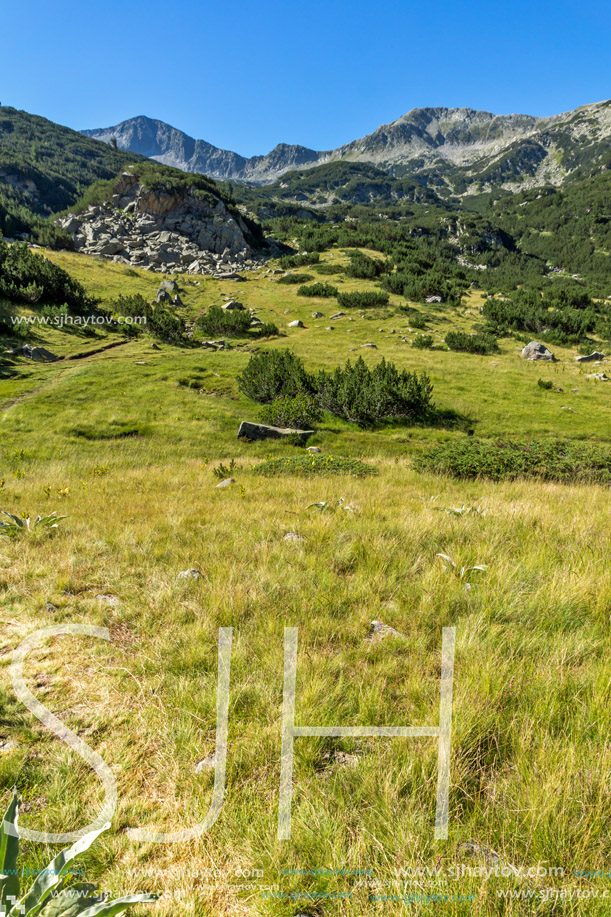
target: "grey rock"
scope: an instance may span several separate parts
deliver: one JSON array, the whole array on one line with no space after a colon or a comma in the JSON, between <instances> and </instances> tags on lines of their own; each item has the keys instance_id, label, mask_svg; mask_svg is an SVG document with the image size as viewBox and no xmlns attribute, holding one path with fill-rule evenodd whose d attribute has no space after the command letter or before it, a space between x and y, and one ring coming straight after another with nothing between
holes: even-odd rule
<instances>
[{"instance_id":1,"label":"grey rock","mask_svg":"<svg viewBox=\"0 0 611 917\"><path fill-rule=\"evenodd\" d=\"M244 306L240 301L230 300L222 306L222 309L229 311L240 310L244 310Z\"/></svg>"},{"instance_id":2,"label":"grey rock","mask_svg":"<svg viewBox=\"0 0 611 917\"><path fill-rule=\"evenodd\" d=\"M376 642L391 637L405 639L405 636L390 626L381 621L375 620L371 622L368 638L370 642Z\"/></svg>"},{"instance_id":3,"label":"grey rock","mask_svg":"<svg viewBox=\"0 0 611 917\"><path fill-rule=\"evenodd\" d=\"M308 438L314 434L314 430L302 430L291 428L282 428L274 426L251 422L245 421L241 422L238 434L238 438L246 438L252 440L296 438L302 442L306 442Z\"/></svg>"},{"instance_id":4,"label":"grey rock","mask_svg":"<svg viewBox=\"0 0 611 917\"><path fill-rule=\"evenodd\" d=\"M288 323L288 327L291 328L303 328L304 326L303 322L302 321L297 319L292 321Z\"/></svg>"},{"instance_id":5,"label":"grey rock","mask_svg":"<svg viewBox=\"0 0 611 917\"><path fill-rule=\"evenodd\" d=\"M57 362L60 358L56 355L42 347L33 347L27 343L22 349L23 356L37 362Z\"/></svg>"},{"instance_id":6,"label":"grey rock","mask_svg":"<svg viewBox=\"0 0 611 917\"><path fill-rule=\"evenodd\" d=\"M580 355L575 357L575 362L581 363L585 363L603 360L605 354L595 351L588 355Z\"/></svg>"},{"instance_id":7,"label":"grey rock","mask_svg":"<svg viewBox=\"0 0 611 917\"><path fill-rule=\"evenodd\" d=\"M195 768L195 773L199 773L214 769L215 765L215 755L211 755L203 759L198 762Z\"/></svg>"},{"instance_id":8,"label":"grey rock","mask_svg":"<svg viewBox=\"0 0 611 917\"><path fill-rule=\"evenodd\" d=\"M537 360L550 361L555 361L556 358L543 344L533 341L524 347L521 353L521 358L533 361Z\"/></svg>"},{"instance_id":9,"label":"grey rock","mask_svg":"<svg viewBox=\"0 0 611 917\"><path fill-rule=\"evenodd\" d=\"M178 579L192 579L196 580L200 579L202 575L199 570L194 568L190 568L190 569L183 571L178 574Z\"/></svg>"},{"instance_id":10,"label":"grey rock","mask_svg":"<svg viewBox=\"0 0 611 917\"><path fill-rule=\"evenodd\" d=\"M173 280L165 280L160 283L159 289L168 292L173 292L177 291L178 287L177 283Z\"/></svg>"},{"instance_id":11,"label":"grey rock","mask_svg":"<svg viewBox=\"0 0 611 917\"><path fill-rule=\"evenodd\" d=\"M51 602L46 600L45 609L47 612L51 613L57 610L57 606L56 606Z\"/></svg>"},{"instance_id":12,"label":"grey rock","mask_svg":"<svg viewBox=\"0 0 611 917\"><path fill-rule=\"evenodd\" d=\"M120 599L116 596L111 594L97 594L95 597L98 601L109 606L114 607L118 607L121 603Z\"/></svg>"},{"instance_id":13,"label":"grey rock","mask_svg":"<svg viewBox=\"0 0 611 917\"><path fill-rule=\"evenodd\" d=\"M324 317L324 315L322 312L316 311L312 313L312 318L317 319Z\"/></svg>"},{"instance_id":14,"label":"grey rock","mask_svg":"<svg viewBox=\"0 0 611 917\"><path fill-rule=\"evenodd\" d=\"M171 298L168 292L160 288L157 293L156 299L157 303L166 302L171 302Z\"/></svg>"},{"instance_id":15,"label":"grey rock","mask_svg":"<svg viewBox=\"0 0 611 917\"><path fill-rule=\"evenodd\" d=\"M368 348L377 349L377 345L375 345L375 343L368 342L361 345L362 348Z\"/></svg>"},{"instance_id":16,"label":"grey rock","mask_svg":"<svg viewBox=\"0 0 611 917\"><path fill-rule=\"evenodd\" d=\"M609 377L603 372L597 373L587 374L586 378L595 380L600 381L609 381Z\"/></svg>"},{"instance_id":17,"label":"grey rock","mask_svg":"<svg viewBox=\"0 0 611 917\"><path fill-rule=\"evenodd\" d=\"M293 543L302 543L306 540L304 537L294 532L287 532L283 537L283 541Z\"/></svg>"},{"instance_id":18,"label":"grey rock","mask_svg":"<svg viewBox=\"0 0 611 917\"><path fill-rule=\"evenodd\" d=\"M311 447L307 447L307 452L314 454L321 454L322 450L318 447L314 446L309 446Z\"/></svg>"},{"instance_id":19,"label":"grey rock","mask_svg":"<svg viewBox=\"0 0 611 917\"><path fill-rule=\"evenodd\" d=\"M335 320L340 318L345 317L346 313L341 311L337 313L336 313L330 317L330 320Z\"/></svg>"},{"instance_id":20,"label":"grey rock","mask_svg":"<svg viewBox=\"0 0 611 917\"><path fill-rule=\"evenodd\" d=\"M235 479L231 478L226 478L217 485L215 486L218 488L226 488L234 484L235 483Z\"/></svg>"},{"instance_id":21,"label":"grey rock","mask_svg":"<svg viewBox=\"0 0 611 917\"><path fill-rule=\"evenodd\" d=\"M443 297L440 295L433 295L426 298L425 301L427 304L438 303L443 303Z\"/></svg>"}]
</instances>

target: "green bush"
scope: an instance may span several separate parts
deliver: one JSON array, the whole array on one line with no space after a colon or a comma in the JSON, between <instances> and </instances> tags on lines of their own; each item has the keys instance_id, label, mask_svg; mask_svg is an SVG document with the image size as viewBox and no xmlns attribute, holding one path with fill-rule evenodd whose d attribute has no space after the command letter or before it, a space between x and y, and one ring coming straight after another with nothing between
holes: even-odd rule
<instances>
[{"instance_id":1,"label":"green bush","mask_svg":"<svg viewBox=\"0 0 611 917\"><path fill-rule=\"evenodd\" d=\"M95 300L86 293L84 288L65 271L42 256L30 250L25 243L17 243L10 246L0 239L0 296L14 302L33 304L40 303L66 305L72 309L91 310L95 304Z\"/></svg>"},{"instance_id":2,"label":"green bush","mask_svg":"<svg viewBox=\"0 0 611 917\"><path fill-rule=\"evenodd\" d=\"M293 285L304 284L314 279L313 275L305 273L291 273L279 278L277 282L281 284Z\"/></svg>"},{"instance_id":3,"label":"green bush","mask_svg":"<svg viewBox=\"0 0 611 917\"><path fill-rule=\"evenodd\" d=\"M178 316L169 311L162 303L152 304L148 303L141 294L125 295L121 294L112 304L113 313L118 317L130 319L139 319L137 323L121 322L121 329L126 335L133 336L146 332L166 340L179 340L184 336L185 330L184 321Z\"/></svg>"},{"instance_id":4,"label":"green bush","mask_svg":"<svg viewBox=\"0 0 611 917\"><path fill-rule=\"evenodd\" d=\"M327 262L316 264L313 268L317 274L322 275L333 275L345 272L344 271L344 267L341 265L332 264Z\"/></svg>"},{"instance_id":5,"label":"green bush","mask_svg":"<svg viewBox=\"0 0 611 917\"><path fill-rule=\"evenodd\" d=\"M299 267L302 267L318 263L320 259L320 254L317 252L308 252L310 253L283 256L279 260L280 267L286 270Z\"/></svg>"},{"instance_id":6,"label":"green bush","mask_svg":"<svg viewBox=\"0 0 611 917\"><path fill-rule=\"evenodd\" d=\"M389 294L379 291L357 291L355 292L343 292L338 295L338 305L344 308L358 308L362 309L374 307L379 307L387 305L389 301Z\"/></svg>"},{"instance_id":7,"label":"green bush","mask_svg":"<svg viewBox=\"0 0 611 917\"><path fill-rule=\"evenodd\" d=\"M409 316L409 321L413 328L420 330L425 329L427 322L425 317L419 313L414 313Z\"/></svg>"},{"instance_id":8,"label":"green bush","mask_svg":"<svg viewBox=\"0 0 611 917\"><path fill-rule=\"evenodd\" d=\"M265 423L281 427L292 427L300 429L312 429L314 425L322 419L322 412L313 396L305 394L300 394L293 396L284 396L276 399L264 407L260 413L261 420Z\"/></svg>"},{"instance_id":9,"label":"green bush","mask_svg":"<svg viewBox=\"0 0 611 917\"><path fill-rule=\"evenodd\" d=\"M318 282L312 284L300 287L297 292L297 295L307 297L332 297L337 296L337 288L332 285L324 283Z\"/></svg>"},{"instance_id":10,"label":"green bush","mask_svg":"<svg viewBox=\"0 0 611 917\"><path fill-rule=\"evenodd\" d=\"M279 330L276 324L271 322L265 322L260 325L255 327L254 333L257 337L266 338L276 336L280 334Z\"/></svg>"},{"instance_id":11,"label":"green bush","mask_svg":"<svg viewBox=\"0 0 611 917\"><path fill-rule=\"evenodd\" d=\"M349 360L343 369L338 367L333 373L320 372L315 382L320 406L337 416L364 426L371 426L382 421L390 419L404 423L424 420L433 413L432 396L432 385L428 376L424 373L419 374L397 369L395 365L383 359L371 370L361 356L353 365Z\"/></svg>"},{"instance_id":12,"label":"green bush","mask_svg":"<svg viewBox=\"0 0 611 917\"><path fill-rule=\"evenodd\" d=\"M425 421L433 416L432 386L426 374L398 370L394 365L383 360L370 370L361 356L354 365L349 360L344 368L338 367L331 373L323 371L316 376L309 375L301 360L290 350L278 350L253 355L238 380L239 390L258 403L268 404L280 398L294 398L299 395L312 397L321 409L362 426L370 426L385 420L407 423Z\"/></svg>"},{"instance_id":13,"label":"green bush","mask_svg":"<svg viewBox=\"0 0 611 917\"><path fill-rule=\"evenodd\" d=\"M415 468L421 472L429 472L460 478L489 478L496 481L529 478L567 483L586 483L611 484L611 447L558 440L507 441L468 439L461 439L433 446L415 458Z\"/></svg>"},{"instance_id":14,"label":"green bush","mask_svg":"<svg viewBox=\"0 0 611 917\"><path fill-rule=\"evenodd\" d=\"M218 304L209 308L206 313L200 315L194 326L206 335L245 336L250 330L252 318L248 310L223 310Z\"/></svg>"},{"instance_id":15,"label":"green bush","mask_svg":"<svg viewBox=\"0 0 611 917\"><path fill-rule=\"evenodd\" d=\"M256 402L266 404L284 396L292 397L313 392L312 381L301 360L292 351L284 349L263 352L253 355L242 374L237 377L239 390Z\"/></svg>"},{"instance_id":16,"label":"green bush","mask_svg":"<svg viewBox=\"0 0 611 917\"><path fill-rule=\"evenodd\" d=\"M386 262L380 259L374 259L360 252L356 253L351 253L349 265L345 268L345 273L351 277L361 279L374 279L389 270Z\"/></svg>"},{"instance_id":17,"label":"green bush","mask_svg":"<svg viewBox=\"0 0 611 917\"><path fill-rule=\"evenodd\" d=\"M550 380L544 380L540 378L537 383L539 388L546 390L552 390L553 386L553 382Z\"/></svg>"},{"instance_id":18,"label":"green bush","mask_svg":"<svg viewBox=\"0 0 611 917\"><path fill-rule=\"evenodd\" d=\"M496 339L493 335L484 332L473 334L469 334L459 331L453 331L446 334L445 342L450 350L482 355L497 352L499 348Z\"/></svg>"},{"instance_id":19,"label":"green bush","mask_svg":"<svg viewBox=\"0 0 611 917\"><path fill-rule=\"evenodd\" d=\"M377 469L355 458L335 457L330 455L312 454L308 454L287 458L268 459L253 467L253 472L270 477L281 475L322 476L341 474L356 477L364 477L370 475L377 474Z\"/></svg>"},{"instance_id":20,"label":"green bush","mask_svg":"<svg viewBox=\"0 0 611 917\"><path fill-rule=\"evenodd\" d=\"M432 335L426 334L419 334L412 340L412 347L419 349L429 349L433 348L434 344L434 339Z\"/></svg>"}]
</instances>

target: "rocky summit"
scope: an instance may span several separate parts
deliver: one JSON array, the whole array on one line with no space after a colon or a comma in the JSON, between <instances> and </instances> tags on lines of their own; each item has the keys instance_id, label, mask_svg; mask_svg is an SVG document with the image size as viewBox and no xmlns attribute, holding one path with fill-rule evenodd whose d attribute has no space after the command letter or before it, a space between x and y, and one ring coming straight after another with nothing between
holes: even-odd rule
<instances>
[{"instance_id":1,"label":"rocky summit","mask_svg":"<svg viewBox=\"0 0 611 917\"><path fill-rule=\"evenodd\" d=\"M241 269L253 267L257 263L253 249L247 240L248 228L238 212L230 212L224 200L210 195L201 196L193 187L166 189L163 185L152 187L144 185L132 171L126 171L120 176L109 199L89 206L81 213L70 213L59 220L59 226L71 235L78 251L107 258L115 262L162 272L204 273L219 276L233 276Z\"/></svg>"}]
</instances>

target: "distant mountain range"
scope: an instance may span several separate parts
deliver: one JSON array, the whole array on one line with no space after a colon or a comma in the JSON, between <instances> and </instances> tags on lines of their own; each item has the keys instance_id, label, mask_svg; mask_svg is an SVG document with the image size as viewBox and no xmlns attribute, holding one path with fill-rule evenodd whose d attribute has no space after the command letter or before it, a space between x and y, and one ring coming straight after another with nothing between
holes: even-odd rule
<instances>
[{"instance_id":1,"label":"distant mountain range","mask_svg":"<svg viewBox=\"0 0 611 917\"><path fill-rule=\"evenodd\" d=\"M140 154L189 172L202 172L215 179L267 184L276 181L286 172L307 169L338 161L369 163L397 178L414 177L423 185L453 194L471 194L501 188L512 191L549 184L560 185L573 176L583 178L611 165L611 104L609 100L580 107L574 111L545 118L517 114L499 115L468 109L429 108L415 109L368 135L330 151L318 151L299 145L279 144L269 154L247 158L234 152L220 149L203 140L197 140L164 122L143 116L132 118L111 127L82 131L86 136L108 142L115 138L119 148Z\"/></svg>"}]
</instances>

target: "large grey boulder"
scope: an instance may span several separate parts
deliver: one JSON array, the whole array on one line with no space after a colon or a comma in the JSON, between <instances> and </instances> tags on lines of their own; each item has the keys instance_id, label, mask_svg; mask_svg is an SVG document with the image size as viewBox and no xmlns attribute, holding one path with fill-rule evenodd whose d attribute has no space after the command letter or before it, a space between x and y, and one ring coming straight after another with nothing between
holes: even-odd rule
<instances>
[{"instance_id":1,"label":"large grey boulder","mask_svg":"<svg viewBox=\"0 0 611 917\"><path fill-rule=\"evenodd\" d=\"M586 378L604 382L605 381L609 381L609 377L603 372L598 373L588 374Z\"/></svg>"},{"instance_id":2,"label":"large grey boulder","mask_svg":"<svg viewBox=\"0 0 611 917\"><path fill-rule=\"evenodd\" d=\"M288 323L288 327L291 328L303 328L304 326L303 322L300 320L296 319Z\"/></svg>"},{"instance_id":3,"label":"large grey boulder","mask_svg":"<svg viewBox=\"0 0 611 917\"><path fill-rule=\"evenodd\" d=\"M177 285L176 281L172 280L165 280L160 283L159 290L163 290L167 292L173 292L177 291Z\"/></svg>"},{"instance_id":4,"label":"large grey boulder","mask_svg":"<svg viewBox=\"0 0 611 917\"><path fill-rule=\"evenodd\" d=\"M251 422L245 421L241 422L238 434L238 438L246 438L252 440L261 440L271 438L275 439L296 438L302 442L306 442L308 438L314 434L314 430L302 430L290 428L283 428Z\"/></svg>"},{"instance_id":5,"label":"large grey boulder","mask_svg":"<svg viewBox=\"0 0 611 917\"><path fill-rule=\"evenodd\" d=\"M585 363L599 361L604 359L604 354L595 351L588 355L580 355L575 357L575 361L579 363Z\"/></svg>"},{"instance_id":6,"label":"large grey boulder","mask_svg":"<svg viewBox=\"0 0 611 917\"><path fill-rule=\"evenodd\" d=\"M556 358L543 344L533 341L524 347L521 353L521 358L533 361L537 360L550 361L555 361Z\"/></svg>"},{"instance_id":7,"label":"large grey boulder","mask_svg":"<svg viewBox=\"0 0 611 917\"><path fill-rule=\"evenodd\" d=\"M156 299L157 303L166 302L171 302L171 298L169 294L166 290L160 288L157 293Z\"/></svg>"},{"instance_id":8,"label":"large grey boulder","mask_svg":"<svg viewBox=\"0 0 611 917\"><path fill-rule=\"evenodd\" d=\"M28 359L38 362L57 362L60 358L56 355L42 347L33 347L27 344L23 346L22 351L23 355Z\"/></svg>"},{"instance_id":9,"label":"large grey boulder","mask_svg":"<svg viewBox=\"0 0 611 917\"><path fill-rule=\"evenodd\" d=\"M222 306L222 309L226 311L239 311L244 310L244 306L241 302L234 300L230 300Z\"/></svg>"}]
</instances>

